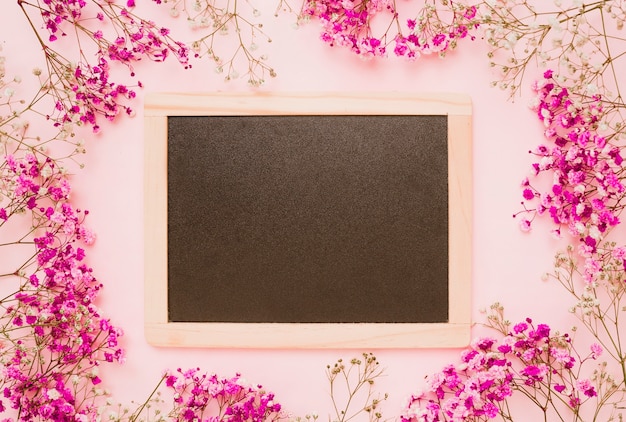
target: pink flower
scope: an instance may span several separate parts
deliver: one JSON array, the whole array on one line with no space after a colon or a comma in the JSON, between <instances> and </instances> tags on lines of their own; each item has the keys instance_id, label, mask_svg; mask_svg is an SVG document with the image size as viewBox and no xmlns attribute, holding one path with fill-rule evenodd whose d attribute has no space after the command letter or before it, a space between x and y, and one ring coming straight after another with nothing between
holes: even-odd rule
<instances>
[{"instance_id":1,"label":"pink flower","mask_svg":"<svg viewBox=\"0 0 626 422\"><path fill-rule=\"evenodd\" d=\"M534 325L531 319L527 317L526 321L513 325L513 331L499 340L492 338L480 338L473 341L471 347L461 353L462 365L448 365L428 378L429 390L421 394L412 396L402 417L403 422L484 420L498 416L497 409L506 408L507 404L500 404L517 391L523 390L525 394L532 396L537 394L535 390L544 388L544 383L554 381L554 390L563 393L567 391L567 386L555 381L572 379L576 373L574 366L576 362L569 347L569 338L567 334L550 336L551 330L547 324ZM590 395L594 392L585 384L581 384L580 389Z\"/></svg>"},{"instance_id":2,"label":"pink flower","mask_svg":"<svg viewBox=\"0 0 626 422\"><path fill-rule=\"evenodd\" d=\"M594 343L589 347L591 348L592 358L595 359L599 358L602 354L603 353L603 349L598 343Z\"/></svg>"},{"instance_id":3,"label":"pink flower","mask_svg":"<svg viewBox=\"0 0 626 422\"><path fill-rule=\"evenodd\" d=\"M592 384L590 380L586 379L582 380L580 380L576 381L576 389L581 392L586 396L589 397L593 397L597 396L597 393L594 386Z\"/></svg>"},{"instance_id":4,"label":"pink flower","mask_svg":"<svg viewBox=\"0 0 626 422\"><path fill-rule=\"evenodd\" d=\"M531 221L527 219L523 218L524 219L520 219L519 224L521 230L525 232L527 232L531 231Z\"/></svg>"}]
</instances>

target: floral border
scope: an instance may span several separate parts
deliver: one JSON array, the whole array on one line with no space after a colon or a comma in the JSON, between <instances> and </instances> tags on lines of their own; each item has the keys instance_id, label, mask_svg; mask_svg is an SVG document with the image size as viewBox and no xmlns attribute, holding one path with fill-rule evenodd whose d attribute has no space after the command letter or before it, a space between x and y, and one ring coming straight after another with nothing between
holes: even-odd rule
<instances>
[{"instance_id":1,"label":"floral border","mask_svg":"<svg viewBox=\"0 0 626 422\"><path fill-rule=\"evenodd\" d=\"M293 14L298 25L316 21L321 27L320 40L335 48L345 48L365 59L379 60L392 55L424 63L425 56L445 57L456 49L484 39L489 47L488 63L497 75L493 84L513 96L526 87L524 78L531 68L543 69L543 77L532 85L536 96L532 108L545 128L544 141L531 152L536 158L533 177L522 180L522 208L515 215L522 230L530 231L536 218L546 218L554 224L553 235L569 239L571 246L556 257L554 271L545 276L560 283L576 303L571 310L595 341L587 352L578 352L573 335L556 333L546 324L536 324L530 318L513 325L504 318L502 306L495 304L486 319L495 336L476 339L457 362L430 376L427 391L413 395L400 416L407 421L470 421L518 418L507 401L514 396L530 401L546 419L601 420L618 417L626 381L626 354L620 342L622 303L626 274L626 247L610 239L619 224L625 190L623 166L623 99L620 92L619 62L625 56L620 32L626 19L626 4L621 0L533 2L529 0L487 0L481 1L421 0L406 7L391 0L311 0L294 9L286 0L277 3L277 12ZM17 420L99 420L111 406L100 388L102 367L125 359L118 340L122 334L94 303L102 287L87 264L86 247L96 239L84 222L89 212L73 208L68 170L76 166L86 146L74 136L83 126L98 132L124 114L133 115L132 103L142 84L136 78L134 67L139 60L162 61L172 57L188 69L194 60L210 60L227 82L243 77L254 88L277 74L260 51L258 42L269 41L253 5L245 12L236 0L222 6L213 0L153 0L155 7L167 7L171 19L183 17L200 36L190 43L175 40L168 29L137 15L134 0L20 0L16 1L40 45L46 67L32 71L41 86L28 102L19 98L21 78L6 79L3 56L0 62L0 139L4 159L0 165L0 226L3 248L27 248L33 253L0 278L16 288L2 299L2 392L0 411L14 410ZM227 379L193 369L166 372L150 397L133 411L118 412L114 420L265 420L292 419L261 385L249 385L238 375ZM356 376L358 383L347 383L350 397L366 386L365 403L355 413L379 420L378 404L383 400L370 389L380 372L376 358L367 354L346 364L341 360L327 369L330 384ZM240 41L234 51L222 53L217 36L231 34ZM348 420L350 399L344 408L332 397L338 421ZM128 70L128 81L113 80L111 69L120 65ZM49 133L33 133L32 123L48 121ZM166 405L160 394L162 387L171 392L172 402Z\"/></svg>"}]
</instances>

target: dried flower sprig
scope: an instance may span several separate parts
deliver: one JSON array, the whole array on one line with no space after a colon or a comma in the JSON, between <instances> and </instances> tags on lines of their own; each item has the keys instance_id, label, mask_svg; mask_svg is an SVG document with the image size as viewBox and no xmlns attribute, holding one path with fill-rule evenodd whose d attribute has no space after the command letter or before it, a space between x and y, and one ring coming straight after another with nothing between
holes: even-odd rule
<instances>
[{"instance_id":1,"label":"dried flower sprig","mask_svg":"<svg viewBox=\"0 0 626 422\"><path fill-rule=\"evenodd\" d=\"M552 279L560 283L571 296L573 300L570 310L581 322L583 326L604 349L619 373L620 377L614 376L616 383L621 386L626 385L626 354L621 341L621 332L624 322L622 317L624 312L622 303L626 290L624 286L626 279L626 248L618 246L614 243L607 242L597 248L593 254L589 254L580 266L580 255L576 253L573 247L569 247L566 252L557 254L555 261L555 272L546 275L546 279Z\"/></svg>"},{"instance_id":2,"label":"dried flower sprig","mask_svg":"<svg viewBox=\"0 0 626 422\"><path fill-rule=\"evenodd\" d=\"M84 151L80 143L72 140L75 125L87 123L97 129L96 114L101 113L112 120L120 108L131 111L119 103L119 96L130 93L123 86L108 82L108 68L89 67L84 51L79 50L84 62L74 65L46 44L53 42L62 29L80 27L97 44L102 66L108 60L123 61L131 71L142 40L137 34L146 29L147 21L136 18L113 4L104 3L103 15L121 10L124 29L129 30L137 21L130 53L120 37L110 44L97 31L90 32L80 19L85 2L47 3L55 12L49 13L39 8L50 32L50 39L43 42L50 73L46 76L40 69L34 72L42 81L41 88L30 102L19 100L15 94L20 77L6 82L4 65L1 70L0 137L3 161L0 165L0 229L2 233L1 250L22 258L12 267L3 269L3 297L0 301L2 344L0 359L4 372L0 383L3 393L0 410L11 409L19 420L69 420L90 421L99 419L105 393L100 387L99 368L104 364L123 361L124 354L117 341L122 332L102 315L95 302L101 287L85 262L85 249L78 244L92 244L94 237L83 223L87 211L76 210L69 201L70 187L64 164ZM57 132L46 139L30 135L29 122L38 120L42 101L53 96L58 114L47 116L56 122ZM21 1L22 7L35 5ZM86 76L81 69L93 72ZM63 143L71 147L58 148Z\"/></svg>"},{"instance_id":3,"label":"dried flower sprig","mask_svg":"<svg viewBox=\"0 0 626 422\"><path fill-rule=\"evenodd\" d=\"M612 406L603 409L603 405L615 402L619 387L599 374L604 366L590 378L583 375L582 367L588 362L596 365L595 360L601 356L602 348L597 344L593 344L590 351L581 356L576 350L569 334L554 333L547 324L536 324L529 318L512 326L509 322L503 319L503 308L498 304L493 304L487 323L497 332L497 337L484 337L475 339L470 347L462 352L460 363L447 365L442 371L427 378L428 386L425 392L410 397L402 420L420 422L449 421L485 421L498 417L508 421L515 420L516 413L509 403L514 394L524 396L539 412L534 417L528 408L523 409L522 419L527 420L531 418L583 421L606 417L602 410L613 411ZM593 419L586 419L585 407L593 408Z\"/></svg>"},{"instance_id":4,"label":"dried flower sprig","mask_svg":"<svg viewBox=\"0 0 626 422\"><path fill-rule=\"evenodd\" d=\"M276 71L268 64L266 54L260 53L259 42L271 43L272 39L264 32L262 23L256 22L262 13L249 3L236 0L230 1L223 5L215 0L153 0L159 3L163 3L170 7L170 14L174 17L184 16L192 30L202 33L200 37L189 43L195 57L212 61L215 65L215 72L224 76L225 82L240 78L245 78L250 86L256 87L265 83L267 77L276 77ZM236 41L230 49L223 45L224 36L230 36L235 37Z\"/></svg>"},{"instance_id":5,"label":"dried flower sprig","mask_svg":"<svg viewBox=\"0 0 626 422\"><path fill-rule=\"evenodd\" d=\"M175 372L169 372L164 376L165 384L174 392L172 409L167 416L171 420L183 421L198 420L226 420L236 422L253 422L278 421L286 418L281 409L281 405L274 400L274 394L263 389L261 385L253 385L248 383L238 374L231 378L221 378L214 374L201 373L199 367L187 370L179 369Z\"/></svg>"},{"instance_id":6,"label":"dried flower sprig","mask_svg":"<svg viewBox=\"0 0 626 422\"><path fill-rule=\"evenodd\" d=\"M539 160L533 164L534 176L523 181L524 212L519 213L521 227L528 231L536 215L545 215L555 223L554 234L562 236L562 228L583 243L582 254L594 253L595 247L620 223L619 216L624 206L624 136L625 106L620 87L619 67L624 65L626 38L621 35L625 14L623 0L609 0L586 2L575 0L567 3L557 0L552 4L534 5L518 0L484 1L479 8L487 42L490 46L489 56L491 66L499 70L499 81L493 84L510 92L511 97L521 89L524 75L529 71L536 76L536 68L543 69L543 75L533 86L536 96L532 106L545 128L544 136L547 140L532 151ZM542 184L540 174L548 176L548 182Z\"/></svg>"},{"instance_id":7,"label":"dried flower sprig","mask_svg":"<svg viewBox=\"0 0 626 422\"><path fill-rule=\"evenodd\" d=\"M533 164L535 176L545 172L552 176L552 183L545 189L535 188L527 178L523 183L526 215L520 223L528 230L535 213L539 215L547 214L556 225L555 232L561 235L561 226L565 227L571 235L582 240L589 252L593 252L596 246L619 221L618 217L624 206L624 197L626 190L623 180L623 163L621 138L618 134L602 128L602 120L605 114L604 104L600 96L585 98L556 83L552 71L545 71L544 80L536 85L536 103L533 107L546 129L544 133L549 143L540 145L532 152L540 160Z\"/></svg>"},{"instance_id":8,"label":"dried flower sprig","mask_svg":"<svg viewBox=\"0 0 626 422\"><path fill-rule=\"evenodd\" d=\"M126 103L135 97L135 92L125 84L111 80L110 66L114 63L120 63L129 69L130 75L134 76L133 64L142 59L163 61L170 55L174 56L185 66L189 66L188 49L184 43L172 39L167 28L159 27L153 22L133 14L131 8L134 2L128 2L126 7L104 0L59 0L35 1L19 0L18 3L41 46L46 64L46 72L41 72L43 92L52 98L54 103L52 110L42 112L60 126L69 123L77 125L90 125L96 133L100 128L98 118L103 117L108 120L112 120L121 113L132 115L134 110ZM79 51L67 52L53 47L60 37L74 37L73 44ZM42 21L49 37L41 35L37 24L39 17ZM95 59L90 58L93 52Z\"/></svg>"},{"instance_id":9,"label":"dried flower sprig","mask_svg":"<svg viewBox=\"0 0 626 422\"><path fill-rule=\"evenodd\" d=\"M409 18L399 12L395 0L371 0L351 1L329 0L308 0L303 3L300 20L304 22L314 19L319 20L324 28L320 38L331 46L346 47L363 58L387 57L390 51L395 55L412 60L419 58L423 54L437 54L443 57L448 50L456 48L458 41L467 37L474 38L473 32L479 23L476 17L476 7L459 2L442 0L428 0L418 7Z\"/></svg>"},{"instance_id":10,"label":"dried flower sprig","mask_svg":"<svg viewBox=\"0 0 626 422\"><path fill-rule=\"evenodd\" d=\"M626 384L626 358L621 337L624 290L623 282L626 278L626 254L624 246L615 242L606 242L622 222L620 217L625 205L626 182L624 176L624 103L620 87L621 80L616 69L623 65L626 38L620 36L624 17L624 6L622 1L598 1L585 4L579 2L555 12L539 14L533 10L529 18L545 22L535 26L534 30L543 31L541 36L530 34L528 26L522 27L519 38L524 39L522 53L540 61L540 65L549 67L534 87L536 97L532 107L545 128L544 134L546 141L532 151L538 159L533 165L533 177L523 181L524 211L518 214L522 227L528 231L535 216L548 217L555 225L554 233L560 237L569 236L575 243L564 253L557 255L554 272L545 278L558 281L573 300L570 310L581 322L582 326L605 351L608 359L594 377L607 392L622 390ZM514 58L520 53L519 45L511 48L510 62L516 66L504 70L505 77L520 78L527 64ZM597 408L612 407L611 403L601 402ZM623 401L623 395L615 400Z\"/></svg>"},{"instance_id":11,"label":"dried flower sprig","mask_svg":"<svg viewBox=\"0 0 626 422\"><path fill-rule=\"evenodd\" d=\"M620 35L624 14L624 6L621 0L604 0L588 2L577 0L565 2L559 0L536 5L517 0L495 1L482 1L479 8L483 25L486 29L485 38L490 47L489 57L491 65L502 71L498 85L513 94L521 88L524 75L530 67L553 69L559 77L559 82L568 86L573 92L592 96L604 87L613 90L618 77L615 71L616 61L622 58L623 43L626 39ZM605 89L605 101L609 99Z\"/></svg>"},{"instance_id":12,"label":"dried flower sprig","mask_svg":"<svg viewBox=\"0 0 626 422\"><path fill-rule=\"evenodd\" d=\"M0 329L3 347L0 351L0 362L4 369L1 384L7 404L1 406L16 409L21 420L45 419L58 420L69 417L90 419L96 413L95 400L104 394L96 387L101 381L97 373L101 364L124 360L123 352L117 344L122 332L100 313L95 300L102 286L92 275L92 270L84 263L85 251L78 243L90 244L94 241L93 233L82 223L87 212L74 209L69 202L70 186L64 173L51 158L40 159L28 152L23 157L8 155L0 168L0 230L22 217L27 217L32 230L16 239L3 243L0 247L25 247L34 253L27 253L23 263L1 276L4 286L14 286L12 291L4 290L4 296L0 301Z\"/></svg>"},{"instance_id":13,"label":"dried flower sprig","mask_svg":"<svg viewBox=\"0 0 626 422\"><path fill-rule=\"evenodd\" d=\"M523 0L489 0L471 5L453 1L430 2L411 19L402 20L394 2L365 1L359 2L308 2L304 7L315 6L304 18L319 18L328 25L327 38L332 45L341 44L366 57L385 55L392 45L394 54L411 58L434 52L442 55L480 27L487 29L491 63L504 73L497 86L517 93L529 65L549 66L556 71L546 73L537 86L536 113L546 127L547 144L534 151L540 158L535 166L536 173L553 174L555 182L546 190L526 180L522 192L528 206L524 215L549 215L556 225L582 240L579 257L560 258L556 276L578 301L572 309L599 342L582 358L574 350L570 336L550 334L550 327L527 320L510 329L497 308L490 322L503 338L501 345L490 339L478 339L463 357L462 367L446 372L451 378L437 384L436 400L428 402L432 412L419 416L427 420L485 420L496 414L512 420L512 414L490 387L506 394L505 382L515 381L513 390L523 394L544 413L570 411L578 420L583 403L594 403L596 420L603 408L623 399L616 393L624 384L624 357L618 335L624 270L624 247L599 245L619 222L623 195L622 159L623 103L620 92L616 61L624 56L620 47L623 39L609 30L612 24L618 32L625 16L622 1L573 2L570 6L538 11ZM34 252L2 277L16 281L17 293L6 295L3 325L8 347L2 356L10 371L6 378L7 398L23 419L88 419L99 413L94 404L101 393L97 388L99 363L122 358L116 341L120 333L105 320L92 314L96 307L79 308L94 299L99 287L84 264L84 250L75 243L89 236L83 224L83 215L68 202L69 185L61 164L41 150L38 137L27 137L28 124L9 90L0 127L6 159L3 168L0 227L7 227L25 216L32 225L27 234L5 245L31 248ZM47 73L40 72L43 88L26 109L34 112L33 106L51 94L57 111L48 114L62 132L50 140L66 140L74 125L86 124L98 129L98 116L113 120L120 112L133 113L125 101L133 99L132 88L109 81L109 65L118 60L133 73L133 63L142 57L158 61L173 53L187 63L185 46L170 39L168 32L132 14L133 0L128 0L125 7L111 3L89 2L109 9L85 19L87 2L80 0L50 0L17 3L41 14L48 36L39 38L46 53ZM74 34L93 40L97 61L93 64L79 47L77 65L47 45ZM591 378L581 377L580 364L598 358L602 350L622 367L621 380L611 375L611 366L601 365ZM122 22L113 39L94 28L102 18ZM252 38L263 34L248 20L233 21L228 8L218 10L226 21L252 27ZM203 39L197 54L214 52L216 31ZM102 322L96 340L84 333L98 317ZM177 417L185 419L203 410L197 406L192 409L181 407ZM502 369L513 378L484 378L486 372ZM390 19L378 34L373 31L382 15ZM364 411L373 410L378 401L368 394ZM67 371L44 373L51 361L53 369L73 364ZM232 57L227 62L227 78L235 75ZM144 404L128 415L131 421L148 406ZM252 61L251 48L235 49ZM249 67L252 84L263 79ZM337 408L337 419L348 417L348 411ZM32 313L44 310L45 325ZM471 390L460 389L460 381L468 381ZM68 308L81 310L72 320ZM446 399L464 396L463 409L458 401ZM256 397L254 403L263 405L263 398ZM522 224L529 229L532 216ZM259 413L247 413L248 417L261 417ZM323 15L330 6L334 13ZM84 89L94 94L83 97Z\"/></svg>"},{"instance_id":14,"label":"dried flower sprig","mask_svg":"<svg viewBox=\"0 0 626 422\"><path fill-rule=\"evenodd\" d=\"M95 236L83 223L89 212L75 209L70 200L71 188L65 164L84 152L79 142L73 141L75 121L64 121L46 141L32 134L31 121L46 126L35 106L50 93L40 89L29 103L18 98L19 77L6 82L4 66L1 66L0 141L3 159L0 164L0 251L17 256L12 267L3 266L0 276L3 288L0 300L0 365L3 369L0 385L3 395L0 401L0 412L8 412L20 420L61 420L94 421L105 415L119 421L162 420L165 415L185 421L181 403L174 404L170 410L160 411L157 405L163 404L158 386L146 401L133 410L111 406L107 391L101 388L100 368L110 363L124 362L124 352L118 342L123 332L108 320L95 304L101 287L86 262L86 247L94 242ZM266 420L271 413L280 409L279 403L271 403L273 395L240 383L241 390L234 391L237 377L223 382L229 397L215 397L232 420Z\"/></svg>"},{"instance_id":15,"label":"dried flower sprig","mask_svg":"<svg viewBox=\"0 0 626 422\"><path fill-rule=\"evenodd\" d=\"M0 143L3 159L0 166L0 250L3 256L15 256L13 267L4 265L0 277L3 287L0 302L0 328L1 335L0 363L4 370L0 381L3 397L0 408L5 411L12 409L20 420L93 420L97 412L96 402L105 394L100 388L99 368L109 363L123 361L124 355L118 344L121 331L102 315L95 302L101 286L86 263L84 246L94 242L94 235L83 223L88 212L75 209L69 201L71 190L66 170L60 162L72 159L83 151L62 129L45 140L31 134L30 121L40 118L33 108L42 97L40 90L29 103L18 98L19 76L9 81L0 80L0 89L4 94L0 107ZM59 159L50 155L47 147L55 143ZM64 143L71 148L57 148Z\"/></svg>"},{"instance_id":16,"label":"dried flower sprig","mask_svg":"<svg viewBox=\"0 0 626 422\"><path fill-rule=\"evenodd\" d=\"M329 381L330 395L335 414L332 420L336 422L346 422L365 414L369 421L380 421L382 417L379 407L382 402L389 397L386 393L382 397L374 392L374 386L376 379L383 375L384 369L380 367L379 362L373 354L364 352L361 358L352 358L348 364L339 358L335 364L327 366L326 374ZM345 388L344 392L348 398L341 398L341 387ZM353 405L359 400L363 403L357 406L355 411ZM339 403L345 403L343 407Z\"/></svg>"}]
</instances>

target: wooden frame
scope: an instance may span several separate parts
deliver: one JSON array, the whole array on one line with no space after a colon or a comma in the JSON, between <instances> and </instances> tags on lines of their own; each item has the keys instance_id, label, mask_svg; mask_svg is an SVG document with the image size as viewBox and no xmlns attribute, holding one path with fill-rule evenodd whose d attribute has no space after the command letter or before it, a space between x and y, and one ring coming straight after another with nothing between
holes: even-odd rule
<instances>
[{"instance_id":1,"label":"wooden frame","mask_svg":"<svg viewBox=\"0 0 626 422\"><path fill-rule=\"evenodd\" d=\"M472 189L471 102L467 96L455 94L430 94L336 93L279 94L269 93L214 93L210 94L149 94L145 101L145 178L144 182L145 230L145 332L147 342L157 346L188 347L281 348L437 348L466 346L470 341L471 313ZM448 142L449 266L449 321L445 323L345 323L337 324L315 323L172 323L168 321L167 266L167 116L251 115L291 115L295 114L326 115L448 115Z\"/></svg>"}]
</instances>

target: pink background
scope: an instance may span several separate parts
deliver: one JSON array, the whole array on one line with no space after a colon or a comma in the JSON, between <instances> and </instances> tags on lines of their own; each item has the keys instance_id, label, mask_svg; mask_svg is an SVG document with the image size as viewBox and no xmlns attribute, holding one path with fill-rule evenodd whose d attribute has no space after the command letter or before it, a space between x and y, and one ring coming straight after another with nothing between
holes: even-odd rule
<instances>
[{"instance_id":1,"label":"pink background","mask_svg":"<svg viewBox=\"0 0 626 422\"><path fill-rule=\"evenodd\" d=\"M473 105L474 222L472 306L476 323L485 321L480 310L499 300L505 307L507 315L514 322L527 316L566 331L573 323L567 312L570 300L558 285L541 281L541 274L551 270L554 253L565 245L550 238L547 224L539 223L530 234L520 232L512 214L520 210L520 181L529 174L531 158L527 151L542 141L542 127L527 106L533 94L529 88L533 75L528 75L521 95L509 102L507 93L489 85L497 77L488 64L487 51L481 40L461 42L459 49L443 60L436 57L423 57L414 63L394 58L365 61L346 51L330 48L318 40L319 26L316 21L295 30L292 15L274 17L275 1L258 1L264 28L274 41L270 44L259 42L259 46L279 75L258 89L262 91L458 92L471 95ZM86 253L96 276L105 286L100 302L103 312L126 331L123 340L127 353L126 365L103 368L100 375L116 402L142 401L150 392L165 369L197 367L226 376L239 372L249 381L261 384L273 392L286 409L297 415L316 412L324 419L332 411L324 369L338 358L349 359L367 350L195 350L151 347L143 338L143 138L142 97L147 92L250 91L243 79L226 83L209 62L194 62L194 69L185 71L173 61L164 64L144 63L136 67L137 76L145 85L134 105L137 115L133 118L121 118L115 125L104 125L102 133L96 136L86 133L87 155L82 157L86 167L73 178L73 200L77 207L90 210L88 224L97 234L97 241ZM406 398L421 387L424 376L457 359L460 350L372 350L386 370L376 390L390 395L382 410L386 417L398 416ZM37 46L17 3L4 2L0 9L0 40L4 40L2 55L7 56L7 75L21 74L23 88L35 89L37 85L30 69L44 65ZM155 20L173 29L174 35L186 41L193 38L182 19L175 21L169 18L166 8L160 8L146 1L142 9ZM415 307L420 306L420 298L415 298Z\"/></svg>"}]
</instances>

